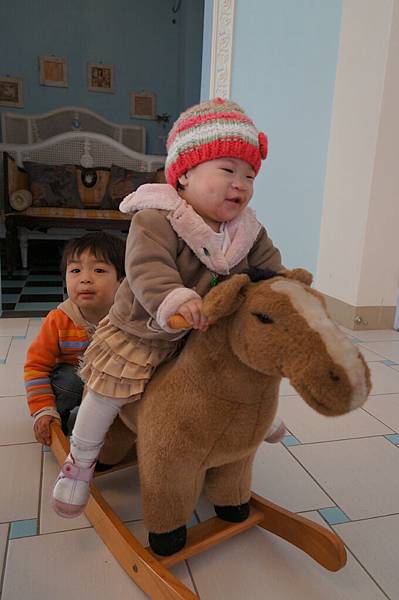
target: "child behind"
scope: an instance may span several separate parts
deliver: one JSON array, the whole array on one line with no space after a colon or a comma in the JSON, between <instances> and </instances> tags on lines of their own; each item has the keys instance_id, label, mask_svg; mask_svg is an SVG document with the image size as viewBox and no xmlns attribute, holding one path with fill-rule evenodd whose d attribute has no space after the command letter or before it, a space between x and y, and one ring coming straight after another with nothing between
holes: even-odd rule
<instances>
[{"instance_id":1,"label":"child behind","mask_svg":"<svg viewBox=\"0 0 399 600\"><path fill-rule=\"evenodd\" d=\"M86 235L68 242L64 248L61 263L61 271L66 283L68 299L49 313L43 322L38 335L28 349L24 372L25 384L29 409L34 419L34 432L37 441L48 446L51 442L50 423L56 419L60 420L65 434L70 433L70 413L80 405L83 391L83 383L77 372L77 367L99 321L109 313L115 294L125 274L124 269L125 242L118 238L108 234L99 232Z\"/></svg>"},{"instance_id":2,"label":"child behind","mask_svg":"<svg viewBox=\"0 0 399 600\"><path fill-rule=\"evenodd\" d=\"M206 330L209 324L202 310L202 298L219 279L252 267L283 271L280 254L248 205L253 193L253 181L267 152L267 137L258 131L240 107L233 102L216 99L195 106L183 113L175 123L168 137L168 153L165 170L168 184L146 184L124 199L120 210L133 213L126 249L126 278L119 289L108 317L101 322L85 355L81 373L87 384L88 391L81 405L71 439L71 451L54 487L53 507L60 516L74 517L82 512L89 496L89 485L98 455L112 421L125 404L139 399L156 368L181 350L187 330L177 332L168 327L168 318L175 313L181 313L193 329ZM285 428L276 422L269 441L279 441ZM156 551L157 533L150 536L151 547Z\"/></svg>"}]
</instances>

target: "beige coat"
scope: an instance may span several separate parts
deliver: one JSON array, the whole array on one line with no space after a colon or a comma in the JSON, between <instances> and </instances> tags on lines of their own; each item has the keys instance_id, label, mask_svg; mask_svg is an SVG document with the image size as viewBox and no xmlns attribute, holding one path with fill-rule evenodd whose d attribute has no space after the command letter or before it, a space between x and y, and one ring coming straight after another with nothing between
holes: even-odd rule
<instances>
[{"instance_id":1,"label":"beige coat","mask_svg":"<svg viewBox=\"0 0 399 600\"><path fill-rule=\"evenodd\" d=\"M209 290L213 274L224 276L240 272L250 267L267 268L278 272L283 269L280 252L274 247L264 228L257 220L253 211L247 207L234 221L227 224L231 244L225 256L215 242L214 232L192 208L168 184L146 184L125 199L121 206L121 210L134 213L126 247L126 278L119 288L109 315L110 323L129 334L148 339L176 340L176 332L171 332L166 325L167 317L184 302L198 295L202 298Z\"/></svg>"}]
</instances>

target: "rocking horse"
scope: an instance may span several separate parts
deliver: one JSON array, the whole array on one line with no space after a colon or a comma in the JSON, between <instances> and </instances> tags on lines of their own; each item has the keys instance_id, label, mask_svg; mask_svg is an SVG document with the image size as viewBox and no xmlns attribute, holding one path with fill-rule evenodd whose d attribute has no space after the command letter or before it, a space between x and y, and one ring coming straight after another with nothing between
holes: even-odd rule
<instances>
[{"instance_id":1,"label":"rocking horse","mask_svg":"<svg viewBox=\"0 0 399 600\"><path fill-rule=\"evenodd\" d=\"M360 406L366 401L371 386L368 367L359 352L327 315L322 295L310 288L311 275L301 268L281 274L261 272L235 275L211 290L204 300L204 311L212 324L206 332L192 332L179 356L159 368L148 385L141 400L125 407L111 429L100 460L113 464L136 443L144 521L149 531L150 547L144 548L120 521L93 484L86 514L100 536L128 574L151 598L161 600L193 600L199 598L171 574L168 567L255 525L272 532L297 546L326 568L335 572L346 564L345 548L337 536L321 526L271 503L251 492L251 469L255 454L271 425L277 410L279 385L282 377L287 377L294 388L313 409L326 416L341 415ZM188 530L186 528L202 491L214 506L217 516ZM57 424L53 428L52 450L62 464L69 446ZM188 327L181 317L171 317L170 326L175 328Z\"/></svg>"}]
</instances>

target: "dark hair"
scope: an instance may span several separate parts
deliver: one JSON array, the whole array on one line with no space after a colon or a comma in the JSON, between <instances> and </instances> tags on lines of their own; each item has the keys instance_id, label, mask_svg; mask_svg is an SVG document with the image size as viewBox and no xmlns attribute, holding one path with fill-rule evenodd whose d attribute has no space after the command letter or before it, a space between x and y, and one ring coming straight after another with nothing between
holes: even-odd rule
<instances>
[{"instance_id":1,"label":"dark hair","mask_svg":"<svg viewBox=\"0 0 399 600\"><path fill-rule=\"evenodd\" d=\"M70 240L64 247L60 265L61 273L65 277L68 261L73 258L78 257L87 250L97 258L109 264L114 266L117 274L118 281L122 280L125 276L125 241L119 237L103 232L92 232L81 237Z\"/></svg>"},{"instance_id":2,"label":"dark hair","mask_svg":"<svg viewBox=\"0 0 399 600\"><path fill-rule=\"evenodd\" d=\"M268 268L264 269L260 269L256 267L250 267L242 272L250 277L251 282L255 283L260 281L267 280L274 277L279 276L285 276L284 273L279 273Z\"/></svg>"}]
</instances>

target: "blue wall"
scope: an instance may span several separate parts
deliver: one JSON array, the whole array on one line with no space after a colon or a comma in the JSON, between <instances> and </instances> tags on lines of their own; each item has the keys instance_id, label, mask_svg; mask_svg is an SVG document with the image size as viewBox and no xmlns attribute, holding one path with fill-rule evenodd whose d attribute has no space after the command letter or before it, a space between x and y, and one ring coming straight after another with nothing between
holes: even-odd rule
<instances>
[{"instance_id":1,"label":"blue wall","mask_svg":"<svg viewBox=\"0 0 399 600\"><path fill-rule=\"evenodd\" d=\"M267 227L273 240L281 250L286 266L304 266L315 272L319 246L319 239L325 172L340 29L341 0L277 0L236 0L235 24L231 97L242 104L259 128L264 130L269 138L270 152L255 183L255 194L252 202L260 219Z\"/></svg>"},{"instance_id":2,"label":"blue wall","mask_svg":"<svg viewBox=\"0 0 399 600\"><path fill-rule=\"evenodd\" d=\"M179 103L182 110L198 102L200 98L202 57L204 9L204 4L203 0L183 0L181 6L182 21L179 53L180 61L179 65L180 85L180 90Z\"/></svg>"},{"instance_id":3,"label":"blue wall","mask_svg":"<svg viewBox=\"0 0 399 600\"><path fill-rule=\"evenodd\" d=\"M157 113L170 113L172 122L188 102L199 100L200 86L203 0L186 0L177 14L172 13L173 0L52 0L3 0L0 4L0 25L1 31L0 76L22 77L24 84L24 109L5 109L32 114L44 112L65 105L75 105L89 108L112 120L143 124L147 130L147 153L160 153L163 147L157 136L164 133L154 121L132 119L129 114L129 91L142 89L154 91L157 97ZM59 88L39 85L38 59L39 55L53 55L68 58L69 88ZM87 62L101 62L114 65L116 88L115 94L92 92L87 91Z\"/></svg>"}]
</instances>

